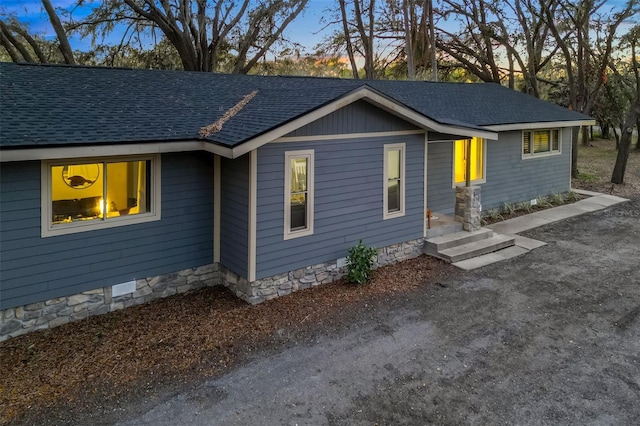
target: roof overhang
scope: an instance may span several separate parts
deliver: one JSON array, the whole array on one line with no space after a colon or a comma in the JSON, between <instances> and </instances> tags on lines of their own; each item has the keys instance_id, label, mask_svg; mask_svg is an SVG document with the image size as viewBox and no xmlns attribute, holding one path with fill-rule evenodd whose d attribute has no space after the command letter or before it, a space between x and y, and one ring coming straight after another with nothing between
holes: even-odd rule
<instances>
[{"instance_id":1,"label":"roof overhang","mask_svg":"<svg viewBox=\"0 0 640 426\"><path fill-rule=\"evenodd\" d=\"M52 146L37 148L6 149L0 150L0 162L48 160L75 158L85 158L109 156L123 156L177 152L205 151L231 158L233 153L230 148L212 144L204 141L187 140L183 141L122 144L68 146L60 147Z\"/></svg>"},{"instance_id":2,"label":"roof overhang","mask_svg":"<svg viewBox=\"0 0 640 426\"><path fill-rule=\"evenodd\" d=\"M497 132L518 130L541 129L587 126L595 125L596 121L592 119L588 120L561 121L547 122L519 123L510 124L494 125L484 126L486 129Z\"/></svg>"},{"instance_id":3,"label":"roof overhang","mask_svg":"<svg viewBox=\"0 0 640 426\"><path fill-rule=\"evenodd\" d=\"M250 139L233 148L233 159L290 133L295 130L321 118L359 100L365 100L392 114L401 118L423 129L466 137L479 137L487 139L498 140L496 131L479 129L473 126L466 127L458 125L449 125L440 123L423 115L384 95L366 86L363 86L331 102L260 135Z\"/></svg>"}]
</instances>

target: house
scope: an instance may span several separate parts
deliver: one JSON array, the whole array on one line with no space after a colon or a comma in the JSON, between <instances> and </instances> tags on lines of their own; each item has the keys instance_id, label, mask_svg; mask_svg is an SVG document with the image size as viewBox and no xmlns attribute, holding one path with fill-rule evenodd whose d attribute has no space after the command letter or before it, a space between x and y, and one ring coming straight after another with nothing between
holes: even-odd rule
<instances>
[{"instance_id":1,"label":"house","mask_svg":"<svg viewBox=\"0 0 640 426\"><path fill-rule=\"evenodd\" d=\"M369 81L300 77L279 77L1 63L0 76L0 340L207 285L224 284L245 300L255 303L319 283L337 279L348 249L360 240L379 249L378 265L420 254L428 230L427 209L446 216L454 213L456 187L468 179L482 190L483 209L570 190L571 127L592 123L590 118L494 84L466 84L396 81Z\"/></svg>"}]
</instances>

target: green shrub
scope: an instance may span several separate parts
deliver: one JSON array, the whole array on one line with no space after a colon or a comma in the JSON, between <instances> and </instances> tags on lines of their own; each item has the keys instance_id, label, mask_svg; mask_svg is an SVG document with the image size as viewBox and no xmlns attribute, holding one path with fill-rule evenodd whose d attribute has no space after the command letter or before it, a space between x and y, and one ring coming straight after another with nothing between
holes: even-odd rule
<instances>
[{"instance_id":1,"label":"green shrub","mask_svg":"<svg viewBox=\"0 0 640 426\"><path fill-rule=\"evenodd\" d=\"M504 220L504 217L500 214L500 210L499 208L495 208L493 209L489 209L483 213L481 218L481 222L482 226L498 222Z\"/></svg>"},{"instance_id":2,"label":"green shrub","mask_svg":"<svg viewBox=\"0 0 640 426\"><path fill-rule=\"evenodd\" d=\"M562 194L554 193L548 196L549 200L554 206L560 206L566 203Z\"/></svg>"},{"instance_id":3,"label":"green shrub","mask_svg":"<svg viewBox=\"0 0 640 426\"><path fill-rule=\"evenodd\" d=\"M576 202L582 199L582 197L577 193L573 191L568 191L565 195L565 200L568 202Z\"/></svg>"},{"instance_id":4,"label":"green shrub","mask_svg":"<svg viewBox=\"0 0 640 426\"><path fill-rule=\"evenodd\" d=\"M517 210L517 206L514 204L510 204L504 203L502 210L503 213L508 216L511 216L515 214Z\"/></svg>"},{"instance_id":5,"label":"green shrub","mask_svg":"<svg viewBox=\"0 0 640 426\"><path fill-rule=\"evenodd\" d=\"M531 213L532 211L532 206L530 202L531 201L524 201L517 204L517 210L524 211L528 213Z\"/></svg>"},{"instance_id":6,"label":"green shrub","mask_svg":"<svg viewBox=\"0 0 640 426\"><path fill-rule=\"evenodd\" d=\"M500 214L500 210L496 208L497 209L490 209L487 213L491 220L496 221L503 221L504 219L504 217Z\"/></svg>"},{"instance_id":7,"label":"green shrub","mask_svg":"<svg viewBox=\"0 0 640 426\"><path fill-rule=\"evenodd\" d=\"M359 284L361 285L366 284L372 271L374 261L377 251L374 247L367 247L362 244L362 240L355 246L350 248L347 257L347 273L346 278L348 282Z\"/></svg>"},{"instance_id":8,"label":"green shrub","mask_svg":"<svg viewBox=\"0 0 640 426\"><path fill-rule=\"evenodd\" d=\"M537 206L539 206L541 208L548 208L553 207L553 205L547 197L539 196L537 199Z\"/></svg>"}]
</instances>

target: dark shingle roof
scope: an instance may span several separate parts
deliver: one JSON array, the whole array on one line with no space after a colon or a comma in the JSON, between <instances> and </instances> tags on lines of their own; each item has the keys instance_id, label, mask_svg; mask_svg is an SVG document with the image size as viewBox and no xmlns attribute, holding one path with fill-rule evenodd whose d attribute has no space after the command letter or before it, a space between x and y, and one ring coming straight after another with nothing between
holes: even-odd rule
<instances>
[{"instance_id":1,"label":"dark shingle roof","mask_svg":"<svg viewBox=\"0 0 640 426\"><path fill-rule=\"evenodd\" d=\"M372 81L303 77L271 77L173 71L141 70L0 63L0 146L5 148L34 146L109 143L129 143L199 139L200 128L214 122L250 92L257 90L257 94L239 113L224 124L223 129L207 138L210 142L232 147L308 113L365 85L435 121L474 128L487 125L541 122L584 120L588 117L494 84L465 84L395 81Z\"/></svg>"}]
</instances>

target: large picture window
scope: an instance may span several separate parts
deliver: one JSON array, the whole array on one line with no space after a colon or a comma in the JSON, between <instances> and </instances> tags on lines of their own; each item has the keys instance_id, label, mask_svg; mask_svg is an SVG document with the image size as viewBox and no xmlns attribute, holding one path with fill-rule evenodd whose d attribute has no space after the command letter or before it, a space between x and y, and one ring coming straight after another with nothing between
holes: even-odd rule
<instances>
[{"instance_id":1,"label":"large picture window","mask_svg":"<svg viewBox=\"0 0 640 426\"><path fill-rule=\"evenodd\" d=\"M309 235L313 234L313 198L314 192L313 188L314 178L314 150L305 150L303 151L291 151L285 153L285 227L284 238L286 239Z\"/></svg>"},{"instance_id":2,"label":"large picture window","mask_svg":"<svg viewBox=\"0 0 640 426\"><path fill-rule=\"evenodd\" d=\"M383 219L388 219L405 215L405 144L401 144L390 144L384 146L384 187L383 198L384 210Z\"/></svg>"},{"instance_id":3,"label":"large picture window","mask_svg":"<svg viewBox=\"0 0 640 426\"><path fill-rule=\"evenodd\" d=\"M523 131L523 137L522 150L523 158L528 158L538 156L552 155L560 153L560 132L557 128L550 130Z\"/></svg>"},{"instance_id":4,"label":"large picture window","mask_svg":"<svg viewBox=\"0 0 640 426\"><path fill-rule=\"evenodd\" d=\"M469 162L470 179L471 183L481 183L485 182L484 170L485 156L485 142L482 138L473 137L470 141L470 145L467 144L468 140L456 140L454 143L454 185L460 185L466 183L467 162Z\"/></svg>"},{"instance_id":5,"label":"large picture window","mask_svg":"<svg viewBox=\"0 0 640 426\"><path fill-rule=\"evenodd\" d=\"M159 216L159 189L155 183L159 176L159 157L146 157L130 159L114 159L104 160L100 159L56 161L43 164L43 189L47 190L43 198L43 236L57 235L151 220L157 220Z\"/></svg>"}]
</instances>

